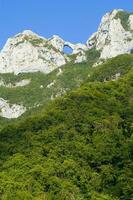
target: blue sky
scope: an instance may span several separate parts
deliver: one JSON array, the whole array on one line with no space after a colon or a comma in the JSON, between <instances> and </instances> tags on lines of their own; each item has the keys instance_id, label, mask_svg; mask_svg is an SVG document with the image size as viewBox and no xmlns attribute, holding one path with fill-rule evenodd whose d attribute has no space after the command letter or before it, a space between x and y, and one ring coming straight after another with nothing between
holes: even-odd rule
<instances>
[{"instance_id":1,"label":"blue sky","mask_svg":"<svg viewBox=\"0 0 133 200\"><path fill-rule=\"evenodd\" d=\"M133 11L133 4L132 0L0 0L0 48L3 46L8 37L13 36L13 35L26 29L30 29L47 38L51 37L54 34L60 35L63 39L68 40L72 42L85 42L92 33L96 31L102 17L106 12L110 11L115 8L120 8L124 9L128 11Z\"/></svg>"}]
</instances>

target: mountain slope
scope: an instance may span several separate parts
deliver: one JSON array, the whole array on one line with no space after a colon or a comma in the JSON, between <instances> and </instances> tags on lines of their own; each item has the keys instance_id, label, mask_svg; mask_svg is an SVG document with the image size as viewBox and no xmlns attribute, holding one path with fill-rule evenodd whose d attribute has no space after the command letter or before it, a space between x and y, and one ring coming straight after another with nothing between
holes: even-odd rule
<instances>
[{"instance_id":1,"label":"mountain slope","mask_svg":"<svg viewBox=\"0 0 133 200\"><path fill-rule=\"evenodd\" d=\"M69 91L80 86L88 76L90 69L94 63L98 60L99 56L99 52L94 50L90 50L86 52L87 61L82 63L74 63L74 59L69 63L53 71L47 75L43 73L40 72L36 73L22 73L17 75L11 74L0 74L0 81L1 79L0 88L0 97L3 99L8 100L11 106L12 105L16 104L17 105L23 105L24 109L25 107L27 111L34 109L36 107L40 106L45 105L51 100L52 100L57 97L62 95L68 91ZM21 112L20 115L22 114Z\"/></svg>"},{"instance_id":2,"label":"mountain slope","mask_svg":"<svg viewBox=\"0 0 133 200\"><path fill-rule=\"evenodd\" d=\"M42 106L47 106L51 100L63 95L68 92L75 88L80 87L86 80L93 81L107 81L112 79L116 79L123 76L126 73L133 67L133 55L123 55L109 60L103 64L95 68L92 67L93 63L97 60L99 56L99 52L89 50L93 52L88 54L91 56L92 62L88 56L88 61L80 64L75 64L71 63L61 67L47 75L40 73L32 73L15 75L11 74L0 74L0 78L6 86L1 86L0 95L1 99L7 99L11 106L15 104L18 105L22 105L27 111L23 117L24 117L32 112L37 109L41 109ZM22 87L15 87L15 84L23 80L31 80L28 84ZM10 87L9 83L13 84ZM1 120L2 125L4 120Z\"/></svg>"},{"instance_id":3,"label":"mountain slope","mask_svg":"<svg viewBox=\"0 0 133 200\"><path fill-rule=\"evenodd\" d=\"M133 69L129 69L121 79L114 81L96 82L98 81L90 82L89 80L78 89L62 97L57 99L39 114L15 123L4 127L0 133L0 162L0 189L1 199L23 199L37 199L60 200L74 199L79 200L83 199L110 200L127 200L132 199L133 189L132 164L133 159L132 155L133 151L132 147L133 103Z\"/></svg>"}]
</instances>

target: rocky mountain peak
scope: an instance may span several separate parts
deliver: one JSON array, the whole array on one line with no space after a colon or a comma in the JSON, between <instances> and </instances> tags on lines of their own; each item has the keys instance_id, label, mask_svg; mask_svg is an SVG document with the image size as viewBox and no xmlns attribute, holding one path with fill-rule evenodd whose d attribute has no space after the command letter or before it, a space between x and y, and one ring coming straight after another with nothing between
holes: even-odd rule
<instances>
[{"instance_id":1,"label":"rocky mountain peak","mask_svg":"<svg viewBox=\"0 0 133 200\"><path fill-rule=\"evenodd\" d=\"M57 49L62 52L63 52L63 48L64 48L65 41L57 35L53 35L52 38L49 39L50 43Z\"/></svg>"},{"instance_id":2,"label":"rocky mountain peak","mask_svg":"<svg viewBox=\"0 0 133 200\"><path fill-rule=\"evenodd\" d=\"M64 46L68 46L74 51L71 53L76 54L80 53L83 51L88 50L87 46L82 44L73 44L69 42L64 41L63 39L56 35L49 39L44 38L33 32L29 30L26 30L16 35L15 36L8 39L3 49L1 50L0 55L0 73L16 73L14 74L40 71L44 73L48 73L61 66L65 64L69 61L69 57L63 52L64 48ZM81 55L79 60L79 54L78 57L75 61L76 62L80 62L83 60Z\"/></svg>"},{"instance_id":3,"label":"rocky mountain peak","mask_svg":"<svg viewBox=\"0 0 133 200\"><path fill-rule=\"evenodd\" d=\"M17 34L14 36L13 37L13 38L22 37L26 37L26 36L30 38L43 38L41 39L46 40L46 38L45 38L42 36L41 36L34 32L30 30L26 30L22 31L22 32Z\"/></svg>"},{"instance_id":4,"label":"rocky mountain peak","mask_svg":"<svg viewBox=\"0 0 133 200\"><path fill-rule=\"evenodd\" d=\"M96 49L101 51L101 58L104 59L110 58L122 54L129 53L132 51L133 47L133 15L132 13L128 13L121 9L117 9L119 10L114 10L110 13L105 14L102 19L99 27L97 32L92 35L88 40L87 43L88 48L96 47Z\"/></svg>"},{"instance_id":5,"label":"rocky mountain peak","mask_svg":"<svg viewBox=\"0 0 133 200\"><path fill-rule=\"evenodd\" d=\"M51 38L47 39L35 33L30 30L26 30L8 39L4 47L0 53L0 73L16 73L14 74L40 71L44 73L48 73L70 61L69 57L64 51L65 46L69 47L72 51L72 54L76 54L74 63L78 63L86 61L86 54L85 52L89 49L95 48L96 50L100 51L101 55L100 54L100 59L107 59L122 54L129 53L133 53L133 13L128 13L121 9L116 9L111 12L104 15L102 19L97 32L95 33L88 39L87 44L80 44L82 43L75 44L64 40L57 35L53 35Z\"/></svg>"},{"instance_id":6,"label":"rocky mountain peak","mask_svg":"<svg viewBox=\"0 0 133 200\"><path fill-rule=\"evenodd\" d=\"M39 36L37 34L30 30L25 30L21 33L24 35L34 35L32 36L36 35Z\"/></svg>"}]
</instances>

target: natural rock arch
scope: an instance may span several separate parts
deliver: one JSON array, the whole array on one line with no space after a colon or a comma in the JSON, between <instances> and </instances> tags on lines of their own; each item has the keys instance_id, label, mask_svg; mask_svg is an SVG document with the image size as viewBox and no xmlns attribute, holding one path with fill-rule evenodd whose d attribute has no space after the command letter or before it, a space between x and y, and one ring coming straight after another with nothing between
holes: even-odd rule
<instances>
[{"instance_id":1,"label":"natural rock arch","mask_svg":"<svg viewBox=\"0 0 133 200\"><path fill-rule=\"evenodd\" d=\"M71 46L70 48L70 45L65 44L63 48L63 52L66 54L72 54L73 50Z\"/></svg>"}]
</instances>

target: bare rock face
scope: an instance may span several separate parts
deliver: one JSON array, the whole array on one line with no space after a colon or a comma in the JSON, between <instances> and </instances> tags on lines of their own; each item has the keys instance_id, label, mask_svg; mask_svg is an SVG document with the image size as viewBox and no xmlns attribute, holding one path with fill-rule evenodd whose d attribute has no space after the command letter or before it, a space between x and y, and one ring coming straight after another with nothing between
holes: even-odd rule
<instances>
[{"instance_id":1,"label":"bare rock face","mask_svg":"<svg viewBox=\"0 0 133 200\"><path fill-rule=\"evenodd\" d=\"M133 14L129 16L129 26L132 31L133 29Z\"/></svg>"},{"instance_id":2,"label":"bare rock face","mask_svg":"<svg viewBox=\"0 0 133 200\"><path fill-rule=\"evenodd\" d=\"M23 114L26 110L26 108L24 106L15 104L10 105L8 102L9 101L3 100L5 99L0 98L0 116L6 118L10 119L15 118L17 118Z\"/></svg>"},{"instance_id":3,"label":"bare rock face","mask_svg":"<svg viewBox=\"0 0 133 200\"><path fill-rule=\"evenodd\" d=\"M63 52L64 44L65 43L63 39L56 35L52 35L54 36L50 39L49 40L51 45L57 49L61 52Z\"/></svg>"},{"instance_id":4,"label":"bare rock face","mask_svg":"<svg viewBox=\"0 0 133 200\"><path fill-rule=\"evenodd\" d=\"M100 25L97 32L92 35L87 42L88 49L89 48L96 47L96 49L101 51L101 59L105 59L117 56L118 55L127 53L131 53L131 52L133 48L133 14L128 13L123 11L124 10L115 10L110 13L108 13L103 17Z\"/></svg>"},{"instance_id":5,"label":"bare rock face","mask_svg":"<svg viewBox=\"0 0 133 200\"><path fill-rule=\"evenodd\" d=\"M86 50L88 49L86 45L78 44L74 44L67 42L66 42L58 36L54 36L50 39L46 39L28 30L18 34L13 37L8 39L4 47L0 53L0 73L13 73L17 74L22 73L35 72L40 71L44 73L48 73L70 61L67 55L63 52L64 46L68 46L73 49L73 54L79 53L81 51Z\"/></svg>"},{"instance_id":6,"label":"bare rock face","mask_svg":"<svg viewBox=\"0 0 133 200\"><path fill-rule=\"evenodd\" d=\"M81 53L80 51L76 57L75 63L81 63L86 61L87 59L85 52L86 51L81 51Z\"/></svg>"},{"instance_id":7,"label":"bare rock face","mask_svg":"<svg viewBox=\"0 0 133 200\"><path fill-rule=\"evenodd\" d=\"M7 84L3 82L5 81L1 80L0 81L0 88L2 86L6 88L12 88L23 87L29 85L31 81L30 79L24 79L20 81L13 84L11 83L9 83Z\"/></svg>"},{"instance_id":8,"label":"bare rock face","mask_svg":"<svg viewBox=\"0 0 133 200\"><path fill-rule=\"evenodd\" d=\"M57 49L56 49L51 45L49 41L42 37L41 37L34 33L30 31L25 31L22 33L18 34L14 37L9 39L8 40L6 44L0 53L0 73L14 73L16 74L24 72L33 72L40 71L46 73L48 73L60 66L65 64L66 62L64 55Z\"/></svg>"}]
</instances>

